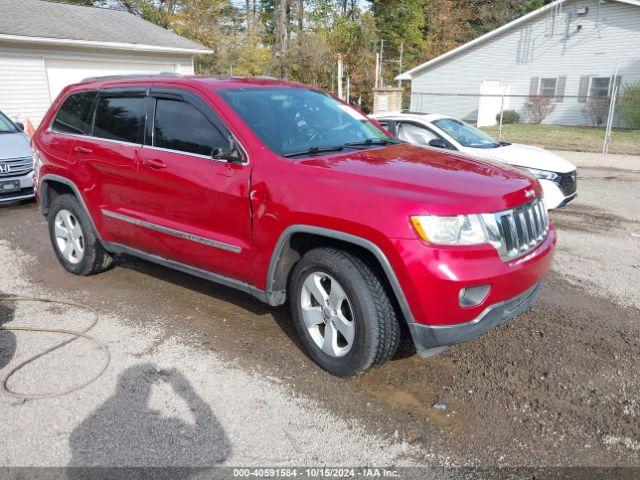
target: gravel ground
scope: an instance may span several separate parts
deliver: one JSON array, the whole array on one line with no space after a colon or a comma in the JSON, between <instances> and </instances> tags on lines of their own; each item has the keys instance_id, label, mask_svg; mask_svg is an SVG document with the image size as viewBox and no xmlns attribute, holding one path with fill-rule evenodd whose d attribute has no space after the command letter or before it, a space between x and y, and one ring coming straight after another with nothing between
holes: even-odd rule
<instances>
[{"instance_id":1,"label":"gravel ground","mask_svg":"<svg viewBox=\"0 0 640 480\"><path fill-rule=\"evenodd\" d=\"M426 361L402 351L395 360L356 379L340 380L321 372L298 347L286 308L267 308L246 295L141 261L123 257L115 270L84 279L67 274L57 263L51 250L44 221L33 204L0 208L0 292L64 298L87 304L101 312L100 324L91 332L110 347L111 363L103 376L78 392L54 399L24 401L0 394L0 465L281 465L302 464L325 465L640 466L640 376L640 306L638 302L640 239L630 234L639 231L640 172L584 168L580 170L579 199L551 215L559 230L558 257L540 298L529 312L473 342L452 348L440 356ZM99 349L80 339L26 367L9 382L11 387L41 393L75 385L98 372L104 359ZM87 315L77 309L52 305L0 303L0 323L80 328L87 323ZM56 335L4 332L0 334L0 376L27 357L63 339Z\"/></svg>"},{"instance_id":2,"label":"gravel ground","mask_svg":"<svg viewBox=\"0 0 640 480\"><path fill-rule=\"evenodd\" d=\"M311 399L297 398L280 385L280 379L245 372L221 360L211 351L205 353L174 337L166 337L160 329L136 328L126 316L106 314L90 333L108 345L112 359L107 372L97 381L78 392L58 398L26 401L3 395L0 400L4 414L0 442L0 465L23 466L186 466L303 464L414 464L407 457L417 449L401 442L386 441L349 422L338 419ZM65 390L92 378L106 359L101 351L85 340L79 340L31 364L10 379L8 387L34 394ZM23 302L5 302L0 322L12 326L36 325L40 327L79 330L91 319L87 313L74 307ZM0 258L10 259L2 264L0 292L54 298L65 294L59 289L44 290L25 279L24 268L38 261L2 240L0 244ZM60 341L59 334L3 333L0 349L7 352L7 336L17 336L14 362L25 359Z\"/></svg>"}]
</instances>

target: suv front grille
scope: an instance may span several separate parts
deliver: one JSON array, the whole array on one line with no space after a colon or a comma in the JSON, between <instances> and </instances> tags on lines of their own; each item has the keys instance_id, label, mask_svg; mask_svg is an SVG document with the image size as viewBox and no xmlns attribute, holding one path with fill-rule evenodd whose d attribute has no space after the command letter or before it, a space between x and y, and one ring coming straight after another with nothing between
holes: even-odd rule
<instances>
[{"instance_id":1,"label":"suv front grille","mask_svg":"<svg viewBox=\"0 0 640 480\"><path fill-rule=\"evenodd\" d=\"M13 177L23 175L27 173L33 169L33 161L32 157L19 157L21 158L4 159L0 159L0 178Z\"/></svg>"},{"instance_id":2,"label":"suv front grille","mask_svg":"<svg viewBox=\"0 0 640 480\"><path fill-rule=\"evenodd\" d=\"M575 170L568 173L560 174L560 178L558 180L559 185L561 190L565 196L569 196L574 194L577 189L577 175Z\"/></svg>"},{"instance_id":3,"label":"suv front grille","mask_svg":"<svg viewBox=\"0 0 640 480\"><path fill-rule=\"evenodd\" d=\"M502 260L511 260L519 257L533 250L546 238L549 229L548 214L540 197L530 202L514 209L493 214L499 233L500 240L498 250Z\"/></svg>"}]
</instances>

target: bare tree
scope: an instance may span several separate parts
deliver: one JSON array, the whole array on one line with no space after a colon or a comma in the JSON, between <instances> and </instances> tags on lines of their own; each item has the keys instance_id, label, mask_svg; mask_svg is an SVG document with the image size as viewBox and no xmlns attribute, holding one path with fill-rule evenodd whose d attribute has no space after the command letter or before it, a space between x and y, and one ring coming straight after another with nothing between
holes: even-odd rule
<instances>
[{"instance_id":1,"label":"bare tree","mask_svg":"<svg viewBox=\"0 0 640 480\"><path fill-rule=\"evenodd\" d=\"M553 97L537 95L530 95L527 99L524 105L524 110L526 115L533 124L540 124L548 115L554 111L555 107L553 103Z\"/></svg>"},{"instance_id":2,"label":"bare tree","mask_svg":"<svg viewBox=\"0 0 640 480\"><path fill-rule=\"evenodd\" d=\"M584 115L589 118L595 127L602 126L607 119L611 101L610 97L604 96L589 97L583 111Z\"/></svg>"}]
</instances>

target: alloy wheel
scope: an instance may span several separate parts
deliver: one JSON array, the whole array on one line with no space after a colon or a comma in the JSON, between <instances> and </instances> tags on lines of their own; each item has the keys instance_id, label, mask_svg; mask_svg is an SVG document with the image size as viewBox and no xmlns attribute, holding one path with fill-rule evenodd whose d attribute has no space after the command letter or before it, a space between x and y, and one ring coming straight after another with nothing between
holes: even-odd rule
<instances>
[{"instance_id":1,"label":"alloy wheel","mask_svg":"<svg viewBox=\"0 0 640 480\"><path fill-rule=\"evenodd\" d=\"M307 331L318 348L331 357L341 357L347 354L353 346L355 335L355 325L352 307L348 297L343 288L337 280L328 274L317 271L309 274L304 281L301 292L301 299L302 315Z\"/></svg>"},{"instance_id":2,"label":"alloy wheel","mask_svg":"<svg viewBox=\"0 0 640 480\"><path fill-rule=\"evenodd\" d=\"M63 257L71 264L77 264L83 260L85 244L84 237L80 223L73 213L65 209L61 209L56 215L54 222L54 230L56 241L56 246Z\"/></svg>"}]
</instances>

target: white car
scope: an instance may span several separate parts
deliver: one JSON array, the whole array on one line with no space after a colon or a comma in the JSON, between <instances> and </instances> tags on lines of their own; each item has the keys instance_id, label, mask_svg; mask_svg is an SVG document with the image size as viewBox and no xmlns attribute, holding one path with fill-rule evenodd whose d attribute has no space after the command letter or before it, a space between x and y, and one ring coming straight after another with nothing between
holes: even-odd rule
<instances>
[{"instance_id":1,"label":"white car","mask_svg":"<svg viewBox=\"0 0 640 480\"><path fill-rule=\"evenodd\" d=\"M577 173L574 165L558 155L538 147L504 142L498 142L479 129L460 120L443 115L402 112L387 112L370 115L399 139L419 146L443 148L458 151L478 157L500 161L527 171L538 178L543 189L545 206L548 210L562 207L577 196Z\"/></svg>"}]
</instances>

